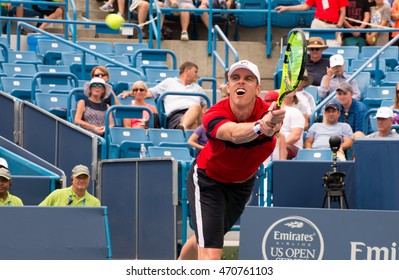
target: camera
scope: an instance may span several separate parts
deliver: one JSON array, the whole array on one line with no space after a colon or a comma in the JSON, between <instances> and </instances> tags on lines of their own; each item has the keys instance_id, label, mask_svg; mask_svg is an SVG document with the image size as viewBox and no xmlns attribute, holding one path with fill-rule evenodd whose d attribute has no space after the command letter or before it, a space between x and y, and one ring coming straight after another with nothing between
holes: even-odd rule
<instances>
[{"instance_id":1,"label":"camera","mask_svg":"<svg viewBox=\"0 0 399 280\"><path fill-rule=\"evenodd\" d=\"M333 157L332 172L326 172L322 178L323 182L323 186L325 187L325 192L323 202L323 208L324 208L327 200L328 208L332 207L331 206L331 202L338 201L339 208L343 209L345 203L346 208L349 208L344 189L345 184L344 180L346 173L337 171L337 162L338 160L337 155L337 151L339 150L341 143L341 136L335 135L330 137L329 141L331 149L333 153Z\"/></svg>"}]
</instances>

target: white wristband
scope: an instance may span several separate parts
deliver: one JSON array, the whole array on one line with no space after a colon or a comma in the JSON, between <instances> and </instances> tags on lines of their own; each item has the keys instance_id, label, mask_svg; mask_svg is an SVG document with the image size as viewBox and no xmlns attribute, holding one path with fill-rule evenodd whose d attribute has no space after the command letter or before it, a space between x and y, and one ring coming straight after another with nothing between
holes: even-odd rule
<instances>
[{"instance_id":1,"label":"white wristband","mask_svg":"<svg viewBox=\"0 0 399 280\"><path fill-rule=\"evenodd\" d=\"M260 129L260 121L258 121L254 124L253 129L254 133L259 135L263 134L262 133Z\"/></svg>"}]
</instances>

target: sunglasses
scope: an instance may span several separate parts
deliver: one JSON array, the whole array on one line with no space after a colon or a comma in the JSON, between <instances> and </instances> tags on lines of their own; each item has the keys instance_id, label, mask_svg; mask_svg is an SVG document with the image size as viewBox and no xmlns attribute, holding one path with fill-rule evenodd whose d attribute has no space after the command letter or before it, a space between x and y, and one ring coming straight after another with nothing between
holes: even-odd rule
<instances>
[{"instance_id":1,"label":"sunglasses","mask_svg":"<svg viewBox=\"0 0 399 280\"><path fill-rule=\"evenodd\" d=\"M142 92L146 91L146 89L142 88L135 88L137 89L133 89L133 92L139 91Z\"/></svg>"},{"instance_id":2,"label":"sunglasses","mask_svg":"<svg viewBox=\"0 0 399 280\"><path fill-rule=\"evenodd\" d=\"M100 83L94 83L89 86L91 87L104 87L104 85Z\"/></svg>"},{"instance_id":3,"label":"sunglasses","mask_svg":"<svg viewBox=\"0 0 399 280\"><path fill-rule=\"evenodd\" d=\"M108 74L95 74L92 76L97 77L101 77L108 76Z\"/></svg>"},{"instance_id":4,"label":"sunglasses","mask_svg":"<svg viewBox=\"0 0 399 280\"><path fill-rule=\"evenodd\" d=\"M319 51L322 49L318 48L309 48L309 51Z\"/></svg>"}]
</instances>

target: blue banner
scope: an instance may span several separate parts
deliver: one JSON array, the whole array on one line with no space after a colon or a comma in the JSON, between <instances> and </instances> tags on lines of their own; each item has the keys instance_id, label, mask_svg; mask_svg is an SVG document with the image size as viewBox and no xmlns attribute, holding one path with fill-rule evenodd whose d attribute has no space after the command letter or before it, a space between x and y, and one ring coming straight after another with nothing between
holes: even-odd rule
<instances>
[{"instance_id":1,"label":"blue banner","mask_svg":"<svg viewBox=\"0 0 399 280\"><path fill-rule=\"evenodd\" d=\"M247 207L241 219L239 259L246 260L345 260L399 260L399 211L382 211L327 209L291 208L284 208L274 207L270 208L254 207Z\"/></svg>"}]
</instances>

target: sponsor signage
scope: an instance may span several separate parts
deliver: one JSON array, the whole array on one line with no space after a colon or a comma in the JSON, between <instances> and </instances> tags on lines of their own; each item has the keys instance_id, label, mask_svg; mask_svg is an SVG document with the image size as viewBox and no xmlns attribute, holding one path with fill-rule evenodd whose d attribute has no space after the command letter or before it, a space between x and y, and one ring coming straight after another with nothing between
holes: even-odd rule
<instances>
[{"instance_id":1,"label":"sponsor signage","mask_svg":"<svg viewBox=\"0 0 399 280\"><path fill-rule=\"evenodd\" d=\"M399 211L383 211L299 208L286 208L274 207L270 208L256 207L247 207L241 219L239 259L248 260L370 260L399 260Z\"/></svg>"}]
</instances>

